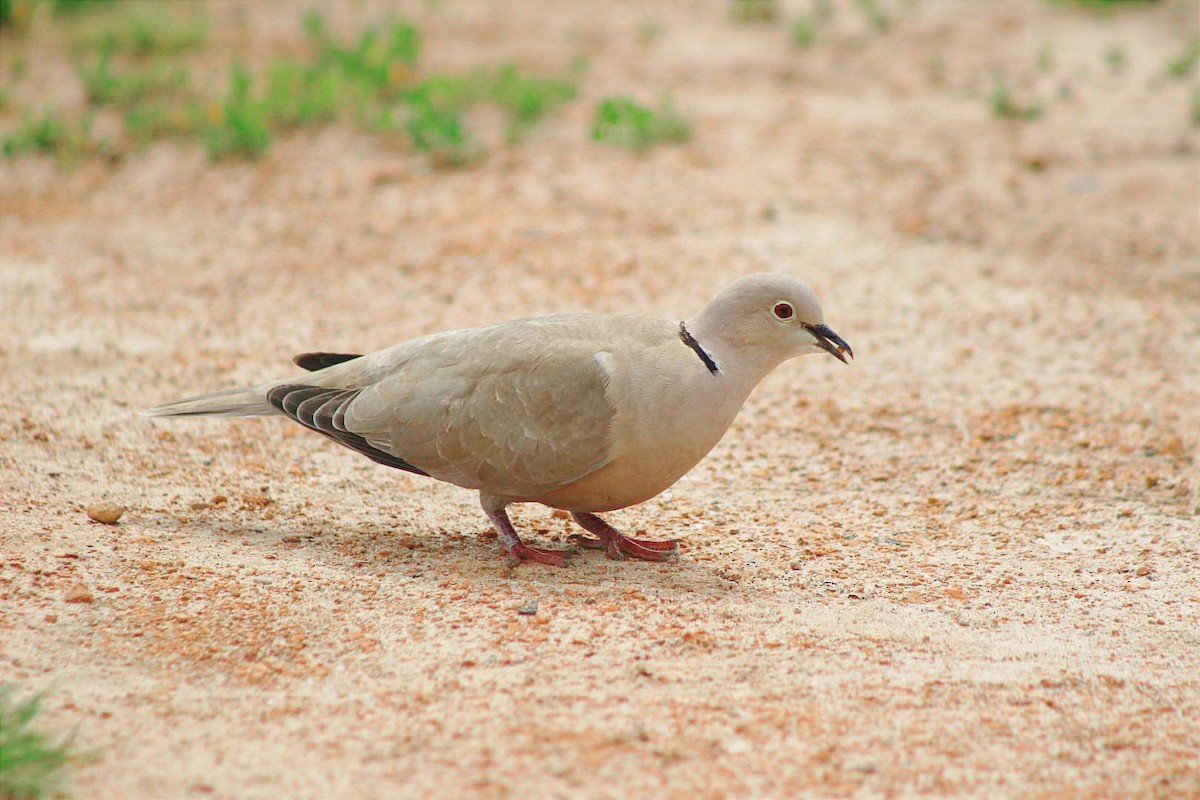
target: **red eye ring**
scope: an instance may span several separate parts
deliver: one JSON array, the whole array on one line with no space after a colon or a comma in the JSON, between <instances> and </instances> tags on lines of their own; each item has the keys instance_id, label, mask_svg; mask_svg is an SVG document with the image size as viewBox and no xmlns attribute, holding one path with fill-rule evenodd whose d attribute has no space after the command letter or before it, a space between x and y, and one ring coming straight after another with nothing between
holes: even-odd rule
<instances>
[{"instance_id":1,"label":"red eye ring","mask_svg":"<svg viewBox=\"0 0 1200 800\"><path fill-rule=\"evenodd\" d=\"M794 314L794 310L791 304L784 302L779 302L773 307L773 312L776 317L781 320L786 320L792 318Z\"/></svg>"}]
</instances>

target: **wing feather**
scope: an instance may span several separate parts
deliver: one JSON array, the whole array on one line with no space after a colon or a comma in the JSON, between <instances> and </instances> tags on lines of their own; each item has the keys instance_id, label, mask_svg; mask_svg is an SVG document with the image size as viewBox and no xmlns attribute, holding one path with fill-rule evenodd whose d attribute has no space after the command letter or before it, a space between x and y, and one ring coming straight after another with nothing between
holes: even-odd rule
<instances>
[{"instance_id":1,"label":"wing feather","mask_svg":"<svg viewBox=\"0 0 1200 800\"><path fill-rule=\"evenodd\" d=\"M534 320L466 331L433 340L380 381L364 389L344 410L344 426L380 449L393 453L441 480L515 499L532 498L577 480L606 464L613 454L611 437L615 411L607 394L609 375L595 356L598 343L586 338L587 329Z\"/></svg>"},{"instance_id":2,"label":"wing feather","mask_svg":"<svg viewBox=\"0 0 1200 800\"><path fill-rule=\"evenodd\" d=\"M610 394L614 371L636 362L645 349L677 347L679 337L672 323L641 317L600 317L593 315L555 315L439 334L413 340L355 359L327 362L315 357L301 357L301 367L325 366L308 379L278 386L269 392L270 402L293 419L380 463L515 500L535 498L579 480L608 464L616 455L613 439L619 404Z\"/></svg>"},{"instance_id":3,"label":"wing feather","mask_svg":"<svg viewBox=\"0 0 1200 800\"><path fill-rule=\"evenodd\" d=\"M292 360L298 366L308 371L318 371L348 361L360 358L362 354L331 353L321 352L313 352L296 355Z\"/></svg>"},{"instance_id":4,"label":"wing feather","mask_svg":"<svg viewBox=\"0 0 1200 800\"><path fill-rule=\"evenodd\" d=\"M274 387L267 394L268 401L283 413L307 428L323 434L343 445L363 454L380 464L423 475L428 473L387 451L374 447L362 437L347 430L334 422L340 413L344 419L344 410L361 390L339 390L305 385L289 384Z\"/></svg>"}]
</instances>

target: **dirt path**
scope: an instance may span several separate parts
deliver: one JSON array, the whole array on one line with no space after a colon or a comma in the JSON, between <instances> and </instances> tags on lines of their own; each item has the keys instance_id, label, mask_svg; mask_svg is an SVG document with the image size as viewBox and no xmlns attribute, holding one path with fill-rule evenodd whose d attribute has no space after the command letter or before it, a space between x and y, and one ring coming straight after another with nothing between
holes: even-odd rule
<instances>
[{"instance_id":1,"label":"dirt path","mask_svg":"<svg viewBox=\"0 0 1200 800\"><path fill-rule=\"evenodd\" d=\"M1162 66L1194 30L1194 6L1164 1L1104 17L1065 3L901 3L885 35L846 5L812 48L794 47L786 25L735 25L720 4L413 3L432 60L450 69L510 59L547 72L587 55L583 96L521 143L462 171L432 171L422 157L341 128L284 138L259 163L210 166L196 144L159 144L115 167L91 161L70 172L33 157L0 164L0 679L53 689L47 719L105 754L76 777L79 797L782 797L787 796L1200 797L1200 242L1199 129L1188 116L1197 78L1165 79ZM153 424L135 410L179 396L288 374L290 355L312 349L371 350L421 333L576 308L687 316L734 276L762 269L792 271L809 281L858 357L848 369L828 358L788 363L761 385L725 440L694 472L656 500L611 516L623 528L684 538L678 564L615 563L588 553L568 569L507 568L471 493L383 469L278 420ZM666 90L696 119L695 141L637 156L586 139L596 100L618 92L653 101ZM215 46L288 47L303 4L214 5ZM996 119L988 102L997 70L1046 112L1035 121ZM515 515L534 541L561 542L568 523L532 506ZM118 526L90 523L83 508L104 499L129 507ZM380 15L367 3L334 5L345 26ZM1119 71L1104 62L1114 45L1125 55ZM92 602L65 602L82 585ZM221 34L236 17L241 38Z\"/></svg>"}]
</instances>

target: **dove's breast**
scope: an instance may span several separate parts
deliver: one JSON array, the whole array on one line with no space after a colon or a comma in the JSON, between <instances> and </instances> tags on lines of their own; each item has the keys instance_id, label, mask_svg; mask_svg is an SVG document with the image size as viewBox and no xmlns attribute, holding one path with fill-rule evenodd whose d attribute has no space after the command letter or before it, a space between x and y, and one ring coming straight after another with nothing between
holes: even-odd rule
<instances>
[{"instance_id":1,"label":"dove's breast","mask_svg":"<svg viewBox=\"0 0 1200 800\"><path fill-rule=\"evenodd\" d=\"M609 373L608 395L615 412L611 434L612 451L606 464L583 478L531 500L574 511L603 512L638 504L663 492L702 460L721 439L745 400L748 390L730 381L726 374L710 372L702 360L677 337L650 352L642 351L634 359L608 351L597 356Z\"/></svg>"}]
</instances>

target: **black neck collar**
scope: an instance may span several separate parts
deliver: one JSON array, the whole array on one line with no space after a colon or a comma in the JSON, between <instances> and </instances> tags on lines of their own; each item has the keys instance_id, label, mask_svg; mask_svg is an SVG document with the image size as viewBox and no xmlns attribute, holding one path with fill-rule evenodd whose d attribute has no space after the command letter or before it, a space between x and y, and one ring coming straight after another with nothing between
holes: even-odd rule
<instances>
[{"instance_id":1,"label":"black neck collar","mask_svg":"<svg viewBox=\"0 0 1200 800\"><path fill-rule=\"evenodd\" d=\"M718 374L720 370L718 365L707 352L687 329L685 322L679 322L679 335L684 344L688 346L699 357L711 374Z\"/></svg>"}]
</instances>

